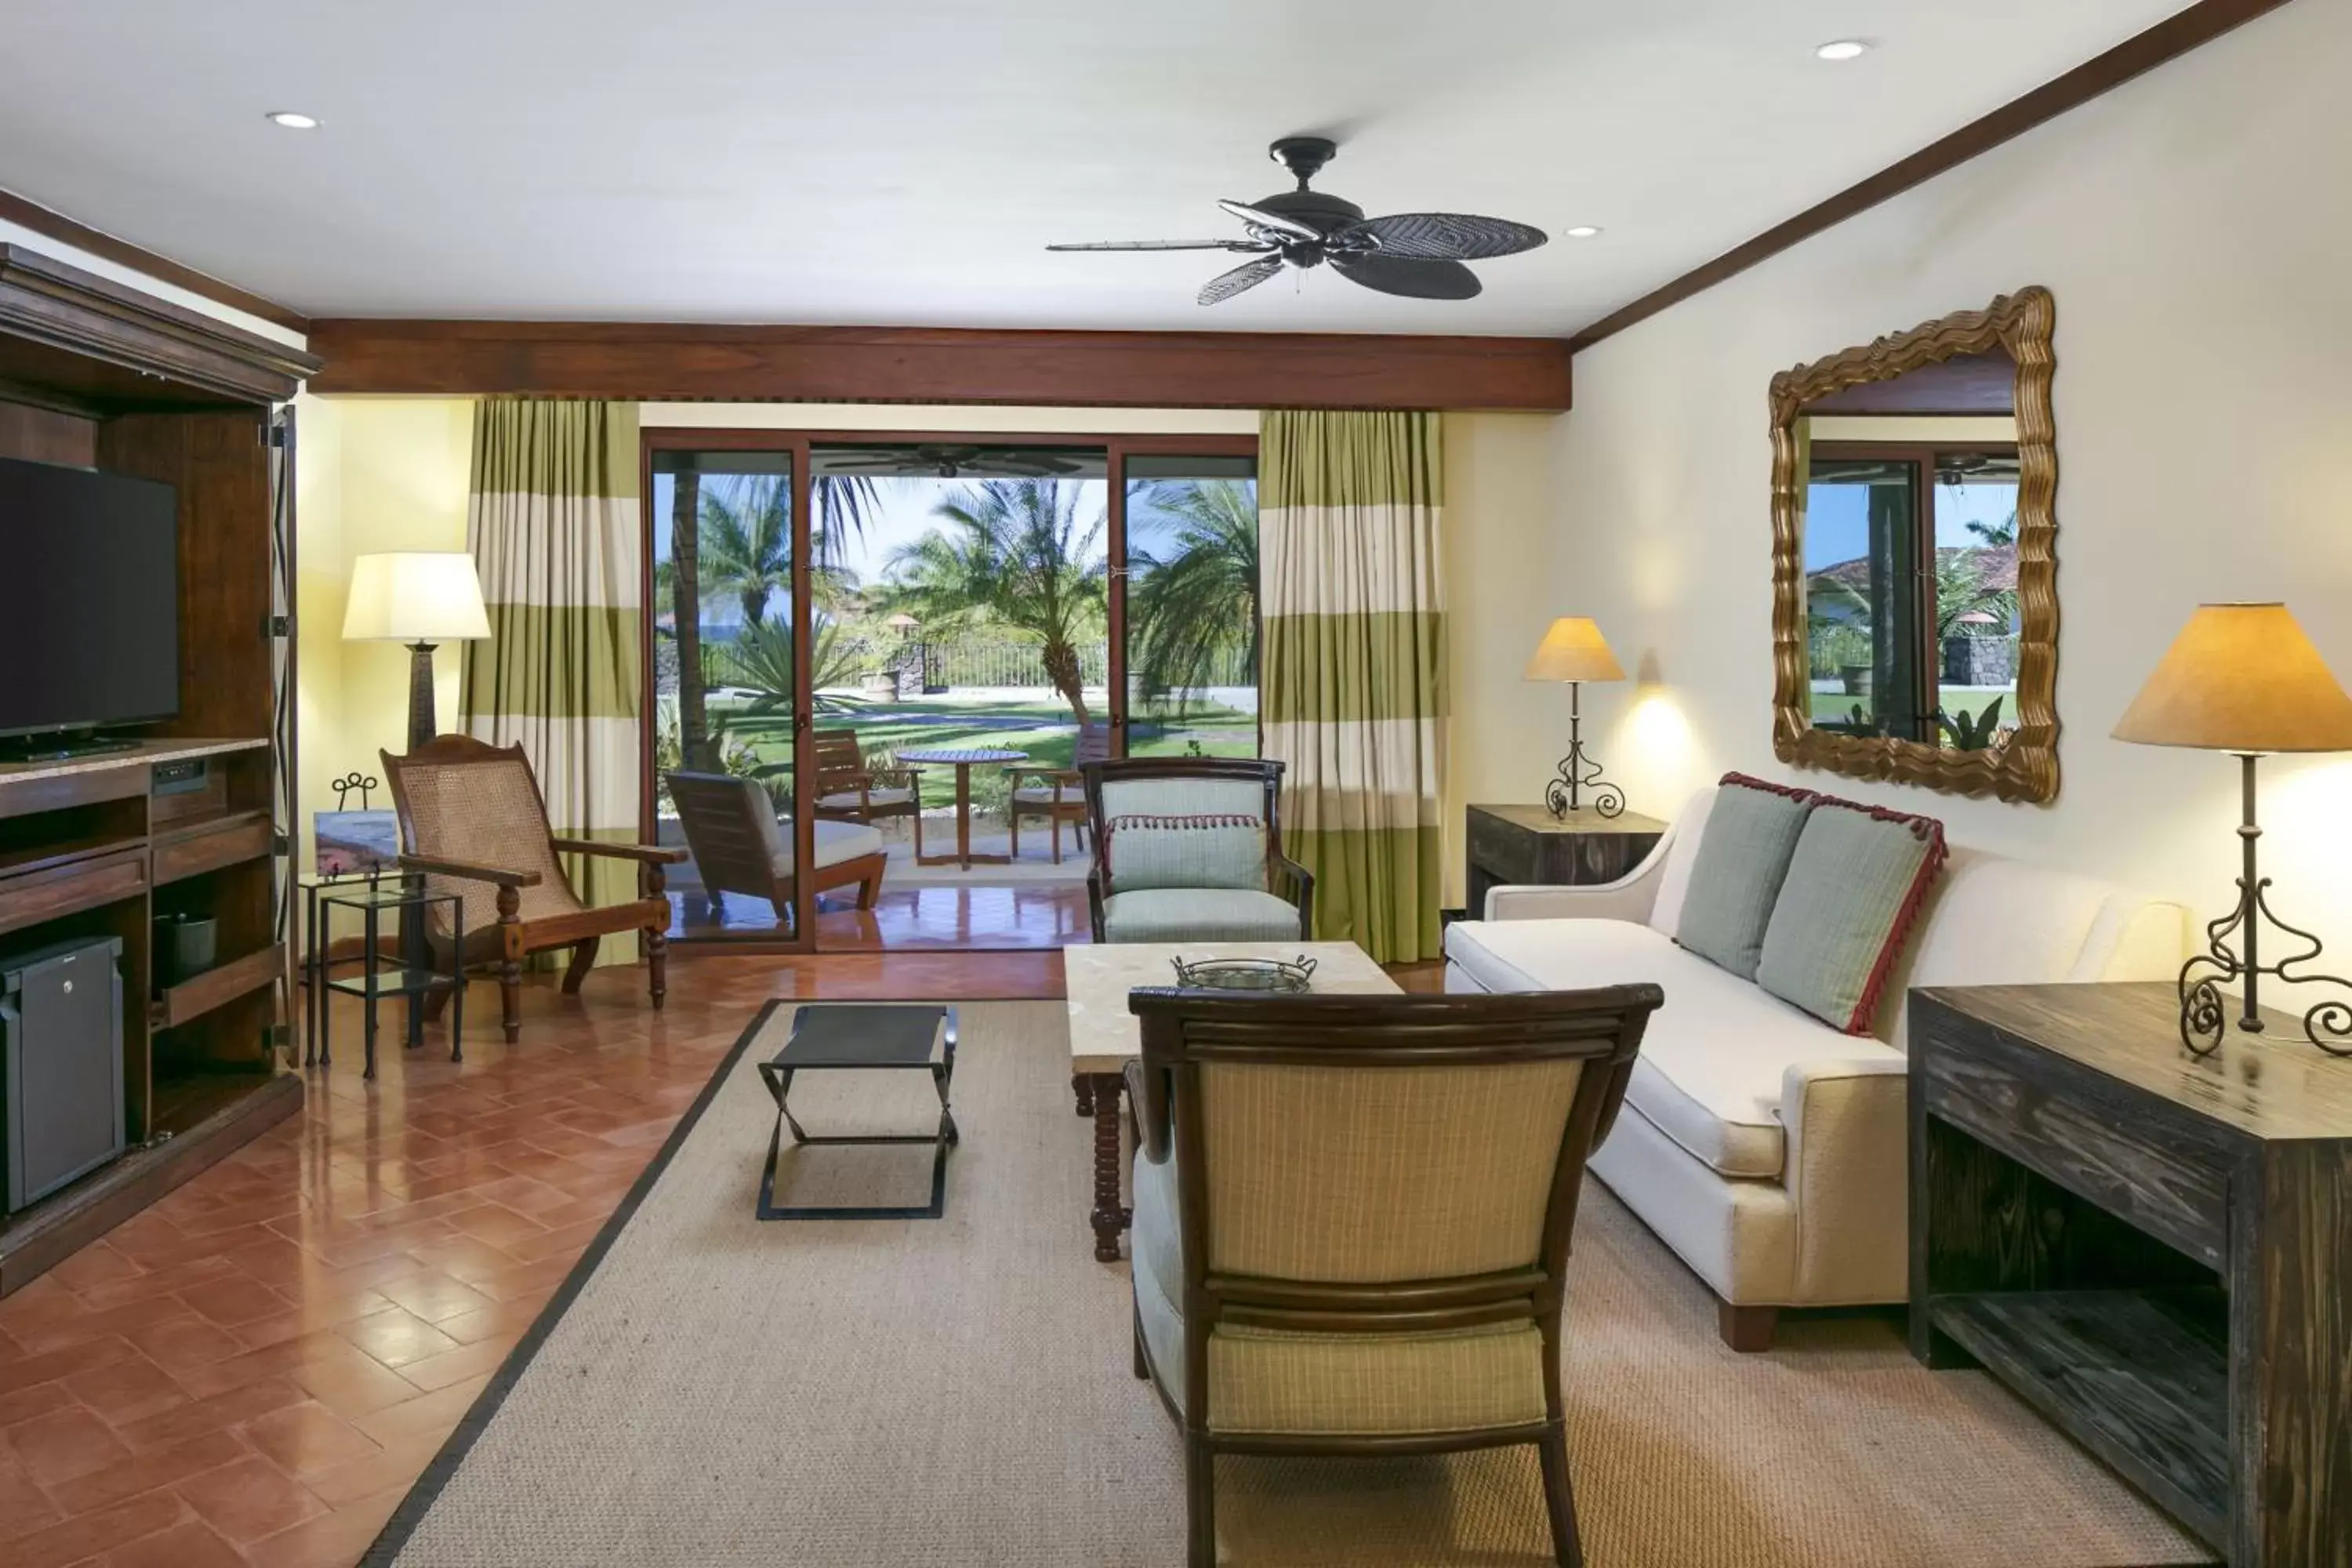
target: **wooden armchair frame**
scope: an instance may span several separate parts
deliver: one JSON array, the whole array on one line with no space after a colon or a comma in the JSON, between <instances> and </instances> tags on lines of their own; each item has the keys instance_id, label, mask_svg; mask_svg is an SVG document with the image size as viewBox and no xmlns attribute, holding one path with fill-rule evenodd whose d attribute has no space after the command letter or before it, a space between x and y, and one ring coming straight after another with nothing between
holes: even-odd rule
<instances>
[{"instance_id":1,"label":"wooden armchair frame","mask_svg":"<svg viewBox=\"0 0 2352 1568\"><path fill-rule=\"evenodd\" d=\"M668 788L702 882L714 900L727 892L769 900L780 927L791 921L798 872L774 872L769 834L750 813L764 809L781 847L790 850L790 824L776 820L770 797L752 782L727 775L679 771L667 774ZM877 852L814 868L811 879L816 892L856 886L859 910L873 910L887 869L887 855Z\"/></svg>"},{"instance_id":2,"label":"wooden armchair frame","mask_svg":"<svg viewBox=\"0 0 2352 1568\"><path fill-rule=\"evenodd\" d=\"M1537 1447L1557 1561L1564 1568L1582 1563L1569 1469L1560 1373L1560 1335L1567 1262L1586 1159L1614 1124L1650 1015L1664 1000L1660 987L1643 983L1583 991L1486 995L1235 997L1155 987L1132 992L1129 1005L1140 1019L1141 1056L1126 1069L1139 1157L1157 1166L1175 1158L1185 1373L1181 1402L1150 1356L1139 1307L1134 1321L1134 1373L1150 1381L1183 1435L1190 1564L1213 1568L1215 1563L1213 1461L1218 1452L1362 1457L1428 1454L1525 1444ZM1526 1267L1467 1277L1372 1284L1292 1280L1213 1271L1202 1066L1349 1068L1385 1071L1580 1059L1583 1063L1552 1171L1538 1255ZM1216 1432L1210 1427L1209 1339L1219 1324L1321 1334L1416 1333L1516 1321L1531 1322L1541 1335L1544 1418L1535 1423L1471 1430L1349 1435Z\"/></svg>"},{"instance_id":3,"label":"wooden armchair frame","mask_svg":"<svg viewBox=\"0 0 2352 1568\"><path fill-rule=\"evenodd\" d=\"M914 853L919 861L922 850L920 769L912 767L869 767L864 759L857 731L853 729L819 729L814 734L815 779L814 790L806 798L814 816L871 825L881 819L903 816L911 818ZM906 802L874 802L870 796L876 788L905 788L909 795ZM854 792L859 798L856 806L826 806L822 804L828 796Z\"/></svg>"},{"instance_id":4,"label":"wooden armchair frame","mask_svg":"<svg viewBox=\"0 0 2352 1568\"><path fill-rule=\"evenodd\" d=\"M555 837L549 824L542 795L522 746L495 747L465 735L441 735L405 757L381 752L405 849L397 862L404 870L493 886L497 922L493 942L482 942L480 931L452 932L461 964L495 966L499 979L503 1036L510 1045L519 1039L521 962L529 954L569 946L572 952L561 986L565 994L576 994L593 963L603 936L636 930L644 938L651 1005L659 1012L666 998L667 931L672 916L665 888L665 868L688 858L686 849ZM583 906L558 915L525 920L520 915L521 889L543 884L541 869L467 860L436 854L419 839L407 774L420 770L484 765L520 766L536 803L548 863L562 876L558 854L572 854L632 861L640 870L640 897L629 902L601 907Z\"/></svg>"},{"instance_id":5,"label":"wooden armchair frame","mask_svg":"<svg viewBox=\"0 0 2352 1568\"><path fill-rule=\"evenodd\" d=\"M1029 765L1008 765L1003 771L1011 791L1008 796L1009 847L1012 858L1018 859L1020 826L1024 816L1045 817L1051 823L1052 856L1055 864L1063 862L1062 828L1066 822L1072 825L1079 850L1087 848L1087 804L1083 790L1083 768L1087 763L1111 760L1111 728L1097 721L1082 726L1077 733L1071 767L1065 769ZM1054 793L1047 802L1024 802L1018 798L1023 778L1034 778ZM1075 798L1064 800L1063 794L1075 786L1079 792Z\"/></svg>"},{"instance_id":6,"label":"wooden armchair frame","mask_svg":"<svg viewBox=\"0 0 2352 1568\"><path fill-rule=\"evenodd\" d=\"M1313 941L1312 908L1315 878L1302 865L1286 856L1281 849L1279 807L1284 763L1270 759L1171 757L1115 760L1084 764L1080 771L1085 781L1087 817L1094 839L1093 862L1087 882L1093 938L1098 943L1107 941L1104 907L1109 879L1102 791L1104 784L1154 779L1213 779L1257 782L1263 788L1263 819L1266 825L1268 891L1296 906L1299 912L1301 941Z\"/></svg>"}]
</instances>

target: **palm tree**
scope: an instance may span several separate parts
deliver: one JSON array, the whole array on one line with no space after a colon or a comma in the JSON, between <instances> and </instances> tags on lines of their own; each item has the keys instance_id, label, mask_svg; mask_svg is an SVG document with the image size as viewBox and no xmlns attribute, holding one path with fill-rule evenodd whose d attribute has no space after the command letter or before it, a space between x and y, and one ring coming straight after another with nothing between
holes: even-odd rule
<instances>
[{"instance_id":1,"label":"palm tree","mask_svg":"<svg viewBox=\"0 0 2352 1568\"><path fill-rule=\"evenodd\" d=\"M1249 480L1216 479L1158 482L1147 494L1151 507L1176 519L1174 547L1164 558L1130 550L1130 652L1147 696L1179 690L1188 703L1193 691L1211 683L1223 658L1239 649L1244 655L1245 679L1255 681L1258 652L1259 531L1255 485Z\"/></svg>"},{"instance_id":2,"label":"palm tree","mask_svg":"<svg viewBox=\"0 0 2352 1568\"><path fill-rule=\"evenodd\" d=\"M735 595L741 606L743 622L748 626L762 620L772 595L789 595L791 580L791 499L789 486L778 476L719 476L701 491L699 519L699 588L713 594Z\"/></svg>"},{"instance_id":3,"label":"palm tree","mask_svg":"<svg viewBox=\"0 0 2352 1568\"><path fill-rule=\"evenodd\" d=\"M1998 525L1979 521L1969 521L1965 526L1967 531L1977 537L1984 546L1992 547L2013 545L2017 541L2017 514L2014 509Z\"/></svg>"},{"instance_id":4,"label":"palm tree","mask_svg":"<svg viewBox=\"0 0 2352 1568\"><path fill-rule=\"evenodd\" d=\"M1969 550L1937 551L1934 577L1938 640L1974 634L1975 624L1965 623L1962 617L1975 612L1990 616L1993 628L1983 635L2004 636L2009 632L2017 605L2015 591L1988 587Z\"/></svg>"},{"instance_id":5,"label":"palm tree","mask_svg":"<svg viewBox=\"0 0 2352 1568\"><path fill-rule=\"evenodd\" d=\"M715 759L715 750L710 743L705 690L701 674L699 552L698 520L700 503L700 474L690 470L674 476L671 562L664 563L667 568L667 597L671 610L678 667L680 751L683 766L693 771L708 768Z\"/></svg>"},{"instance_id":6,"label":"palm tree","mask_svg":"<svg viewBox=\"0 0 2352 1568\"><path fill-rule=\"evenodd\" d=\"M968 484L937 504L933 513L948 523L898 550L888 562L890 607L908 607L930 628L946 628L990 619L1027 632L1041 639L1045 673L1083 726L1090 716L1084 700L1078 643L1106 616L1108 562L1101 547L1107 515L1081 522L1077 508L1082 487L1043 479Z\"/></svg>"}]
</instances>

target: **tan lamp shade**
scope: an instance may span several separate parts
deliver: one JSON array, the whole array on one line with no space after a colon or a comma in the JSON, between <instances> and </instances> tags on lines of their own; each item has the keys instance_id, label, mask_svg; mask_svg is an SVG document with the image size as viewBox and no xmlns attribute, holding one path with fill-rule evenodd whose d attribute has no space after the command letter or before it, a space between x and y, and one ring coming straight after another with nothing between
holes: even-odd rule
<instances>
[{"instance_id":1,"label":"tan lamp shade","mask_svg":"<svg viewBox=\"0 0 2352 1568\"><path fill-rule=\"evenodd\" d=\"M2272 603L2200 605L2112 732L2125 742L2248 753L2352 751L2352 701L2285 605Z\"/></svg>"},{"instance_id":2,"label":"tan lamp shade","mask_svg":"<svg viewBox=\"0 0 2352 1568\"><path fill-rule=\"evenodd\" d=\"M395 552L363 555L355 559L342 636L345 640L395 640L411 644L487 638L490 632L474 560L469 553L458 552Z\"/></svg>"},{"instance_id":3,"label":"tan lamp shade","mask_svg":"<svg viewBox=\"0 0 2352 1568\"><path fill-rule=\"evenodd\" d=\"M1624 673L1596 624L1591 617L1565 616L1554 620L1525 669L1523 679L1530 680L1570 681L1612 681L1624 679Z\"/></svg>"}]
</instances>

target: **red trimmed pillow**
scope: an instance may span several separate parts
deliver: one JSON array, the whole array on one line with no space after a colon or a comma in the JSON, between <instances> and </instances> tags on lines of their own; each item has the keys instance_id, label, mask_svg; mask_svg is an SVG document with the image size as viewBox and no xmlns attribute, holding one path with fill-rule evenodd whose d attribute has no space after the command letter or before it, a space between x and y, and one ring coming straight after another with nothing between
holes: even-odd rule
<instances>
[{"instance_id":1,"label":"red trimmed pillow","mask_svg":"<svg viewBox=\"0 0 2352 1568\"><path fill-rule=\"evenodd\" d=\"M1937 820L1822 795L1806 820L1765 931L1755 979L1763 988L1851 1035L1870 1034L1882 992L1948 855L1944 829Z\"/></svg>"}]
</instances>

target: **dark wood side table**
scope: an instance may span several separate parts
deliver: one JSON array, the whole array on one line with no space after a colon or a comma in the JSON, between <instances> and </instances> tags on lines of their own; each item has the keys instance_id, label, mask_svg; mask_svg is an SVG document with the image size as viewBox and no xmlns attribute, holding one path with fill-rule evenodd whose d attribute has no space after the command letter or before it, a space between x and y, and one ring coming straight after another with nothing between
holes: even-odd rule
<instances>
[{"instance_id":1,"label":"dark wood side table","mask_svg":"<svg viewBox=\"0 0 2352 1568\"><path fill-rule=\"evenodd\" d=\"M1557 819L1542 805L1472 805L1466 810L1467 904L1470 919L1481 919L1486 892L1496 885L1588 885L1613 881L1633 870L1654 847L1665 831L1666 823L1629 812L1607 818L1588 807Z\"/></svg>"},{"instance_id":2,"label":"dark wood side table","mask_svg":"<svg viewBox=\"0 0 2352 1568\"><path fill-rule=\"evenodd\" d=\"M2241 1568L2284 1568L2352 1562L2352 1061L2330 1059L2301 1039L2299 1024L2274 1013L2269 1036L2231 1033L2217 1055L2200 1062L2179 1046L2173 986L2152 984L1934 989L1910 995L1911 1348L1929 1366L1981 1365Z\"/></svg>"}]
</instances>

